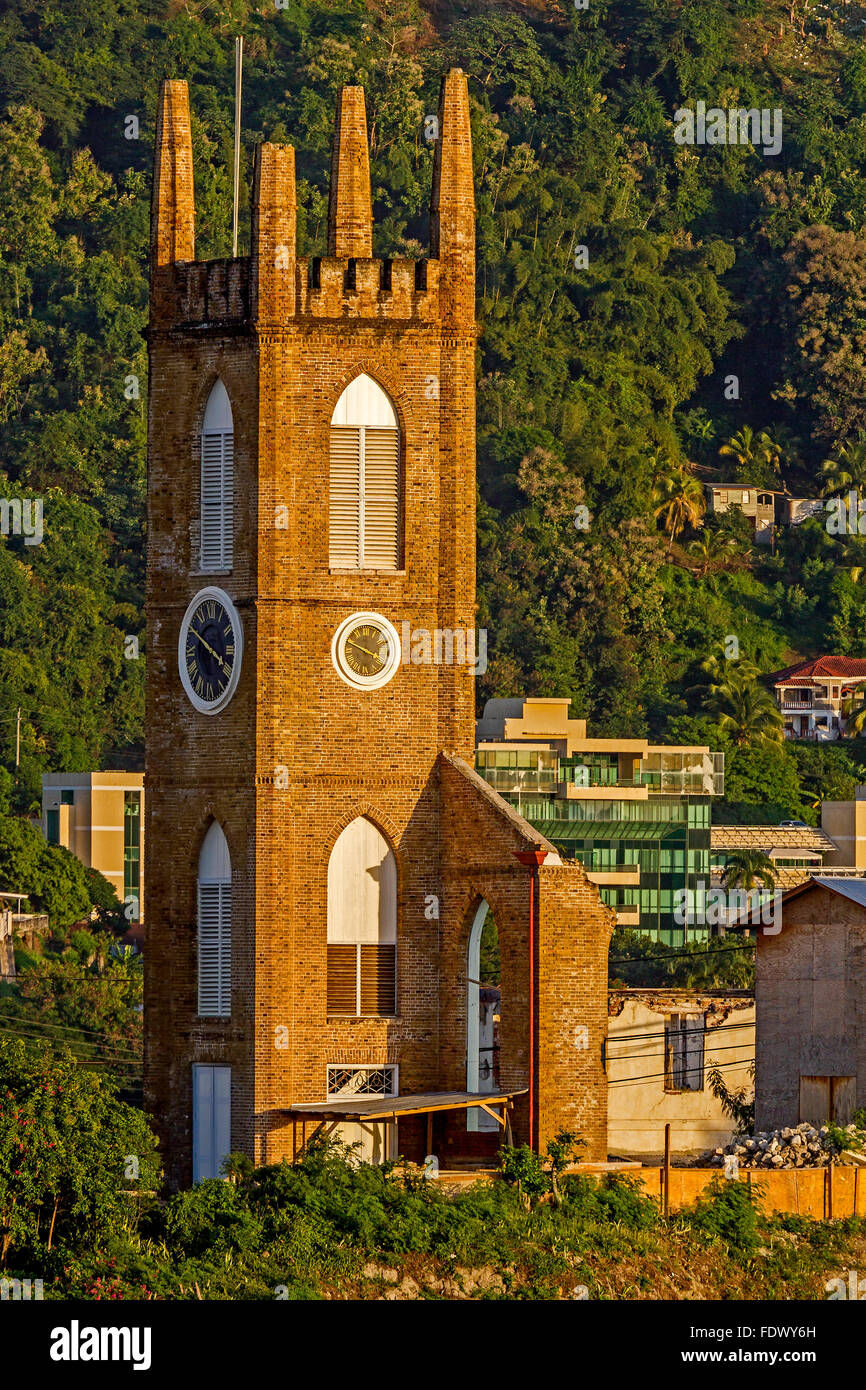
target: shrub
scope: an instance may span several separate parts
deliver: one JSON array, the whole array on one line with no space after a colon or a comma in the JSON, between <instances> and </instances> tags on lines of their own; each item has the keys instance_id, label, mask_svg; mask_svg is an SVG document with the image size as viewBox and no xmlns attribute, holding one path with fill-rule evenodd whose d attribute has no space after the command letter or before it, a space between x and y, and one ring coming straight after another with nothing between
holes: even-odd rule
<instances>
[{"instance_id":1,"label":"shrub","mask_svg":"<svg viewBox=\"0 0 866 1390\"><path fill-rule=\"evenodd\" d=\"M244 1195L233 1183L213 1178L175 1195L167 1205L164 1215L165 1240L174 1252L197 1256L211 1249L222 1250L251 1251L261 1242L262 1224L250 1211Z\"/></svg>"},{"instance_id":2,"label":"shrub","mask_svg":"<svg viewBox=\"0 0 866 1390\"><path fill-rule=\"evenodd\" d=\"M744 1251L753 1250L757 1245L760 1216L756 1203L761 1190L760 1186L717 1177L691 1209L683 1214L685 1222L693 1228L718 1237L734 1248Z\"/></svg>"}]
</instances>

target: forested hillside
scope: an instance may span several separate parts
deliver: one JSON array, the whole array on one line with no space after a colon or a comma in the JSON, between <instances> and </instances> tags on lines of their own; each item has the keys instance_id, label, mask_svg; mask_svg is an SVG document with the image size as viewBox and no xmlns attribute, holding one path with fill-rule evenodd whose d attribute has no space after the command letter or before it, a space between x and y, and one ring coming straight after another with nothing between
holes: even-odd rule
<instances>
[{"instance_id":1,"label":"forested hillside","mask_svg":"<svg viewBox=\"0 0 866 1390\"><path fill-rule=\"evenodd\" d=\"M291 141L299 157L302 254L324 252L328 161L336 90L348 81L367 88L378 255L424 255L433 150L423 136L444 67L457 63L470 74L479 223L479 622L489 629L490 666L478 694L567 694L596 731L707 739L729 753L729 799L753 815L808 814L817 795L845 795L866 772L858 738L835 750L781 748L762 706L759 673L820 650L866 656L866 539L830 536L820 518L780 531L774 553L756 547L741 517L720 524L701 515L704 478L739 479L809 495L866 484L863 417L866 356L866 6L847 0L588 0L587 7L531 5L277 0L201 2L0 0L0 400L2 493L44 501L44 543L13 536L0 541L0 761L15 770L15 709L22 708L18 807L28 807L44 770L132 764L141 759L146 363L144 345L150 173L157 86L164 76L188 78L193 96L198 256L230 251L233 35L245 35L241 252L248 249L248 181L257 140ZM782 110L783 146L775 156L748 145L676 143L675 110L698 102Z\"/></svg>"}]
</instances>

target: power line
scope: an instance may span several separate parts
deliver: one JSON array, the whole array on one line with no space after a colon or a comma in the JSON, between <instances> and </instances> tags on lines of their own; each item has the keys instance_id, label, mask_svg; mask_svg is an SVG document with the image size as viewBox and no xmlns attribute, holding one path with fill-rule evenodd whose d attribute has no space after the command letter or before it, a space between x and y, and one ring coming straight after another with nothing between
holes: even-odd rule
<instances>
[{"instance_id":1,"label":"power line","mask_svg":"<svg viewBox=\"0 0 866 1390\"><path fill-rule=\"evenodd\" d=\"M98 1046L81 1040L73 1040L55 1039L42 1033L32 1031L33 1027L42 1025L28 1025L25 1021L18 1029L4 1021L0 1021L0 1031L16 1036L28 1041L45 1041L55 1046L67 1046L71 1052L76 1044L79 1048ZM129 1065L137 1065L141 1060L141 1056L132 1052L124 1054L116 1053L110 1054L111 1060L125 1063Z\"/></svg>"},{"instance_id":2,"label":"power line","mask_svg":"<svg viewBox=\"0 0 866 1390\"><path fill-rule=\"evenodd\" d=\"M739 946L708 949L702 953L695 951L673 952L651 956L628 958L609 958L609 964L661 964L668 960L684 958L695 960L705 959L732 951L741 951L745 949L756 950L757 940L755 942L745 941Z\"/></svg>"},{"instance_id":3,"label":"power line","mask_svg":"<svg viewBox=\"0 0 866 1390\"><path fill-rule=\"evenodd\" d=\"M636 1078L608 1079L608 1086L636 1084L651 1079L658 1079L666 1077L670 1074L666 1071L660 1073L650 1074ZM721 1070L736 1066L742 1066L755 1061L754 1056L720 1064L717 1068L712 1066L711 1070ZM685 1067L686 1072L697 1071L698 1067L692 1068Z\"/></svg>"},{"instance_id":4,"label":"power line","mask_svg":"<svg viewBox=\"0 0 866 1390\"><path fill-rule=\"evenodd\" d=\"M627 1056L612 1056L606 1048L606 1058L609 1063L639 1060L642 1061L647 1058L662 1057L668 1055L665 1051ZM728 1050L736 1050L753 1046L753 1040L749 1039L737 1044L732 1044L722 1047L711 1049L712 1055Z\"/></svg>"},{"instance_id":5,"label":"power line","mask_svg":"<svg viewBox=\"0 0 866 1390\"><path fill-rule=\"evenodd\" d=\"M608 1032L608 1042L617 1042L640 1041L667 1036L667 1029L658 1030L628 1034L618 1034ZM706 1027L704 1037L710 1038L726 1030L755 1027L755 1019L749 1022L733 1023L725 1023L711 1029Z\"/></svg>"},{"instance_id":6,"label":"power line","mask_svg":"<svg viewBox=\"0 0 866 1390\"><path fill-rule=\"evenodd\" d=\"M71 1031L88 1034L98 1038L108 1038L108 1033L104 1030L94 1030L78 1025L65 1025L23 1017L0 1008L0 1019L6 1016L28 1025L37 1024L42 1027L54 1030Z\"/></svg>"}]
</instances>

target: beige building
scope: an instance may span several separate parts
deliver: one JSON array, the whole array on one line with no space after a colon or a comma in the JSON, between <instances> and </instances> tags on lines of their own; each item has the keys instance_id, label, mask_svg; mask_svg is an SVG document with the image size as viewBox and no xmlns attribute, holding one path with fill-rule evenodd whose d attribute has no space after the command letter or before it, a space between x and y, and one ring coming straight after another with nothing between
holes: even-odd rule
<instances>
[{"instance_id":1,"label":"beige building","mask_svg":"<svg viewBox=\"0 0 866 1390\"><path fill-rule=\"evenodd\" d=\"M727 1115L709 1085L709 1072L717 1067L729 1091L744 1089L750 1099L754 1087L750 1067L755 1057L755 999L751 990L694 990L650 987L611 989L609 996L609 1022L606 1056L608 1083L608 1152L619 1157L651 1161L663 1154L665 1125L671 1124L671 1152L690 1156L729 1142L735 1122Z\"/></svg>"},{"instance_id":2,"label":"beige building","mask_svg":"<svg viewBox=\"0 0 866 1390\"><path fill-rule=\"evenodd\" d=\"M86 865L101 872L114 887L118 897L125 905L130 921L144 921L143 847L144 809L143 773L108 772L47 774L42 779L42 830L48 842L64 846Z\"/></svg>"},{"instance_id":3,"label":"beige building","mask_svg":"<svg viewBox=\"0 0 866 1390\"><path fill-rule=\"evenodd\" d=\"M834 844L834 850L826 856L825 863L832 865L835 875L838 866L847 866L866 872L866 786L856 786L854 801L826 801L822 803L821 828Z\"/></svg>"}]
</instances>

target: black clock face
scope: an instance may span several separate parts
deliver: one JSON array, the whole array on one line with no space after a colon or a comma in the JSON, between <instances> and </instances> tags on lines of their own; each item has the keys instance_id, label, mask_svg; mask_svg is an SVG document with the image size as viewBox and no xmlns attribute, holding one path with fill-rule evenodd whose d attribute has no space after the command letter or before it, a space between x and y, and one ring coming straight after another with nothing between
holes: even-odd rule
<instances>
[{"instance_id":1,"label":"black clock face","mask_svg":"<svg viewBox=\"0 0 866 1390\"><path fill-rule=\"evenodd\" d=\"M222 602L214 597L205 597L196 606L187 622L184 651L185 666L190 688L202 703L209 705L221 699L231 682L235 666L236 640L232 619Z\"/></svg>"}]
</instances>

